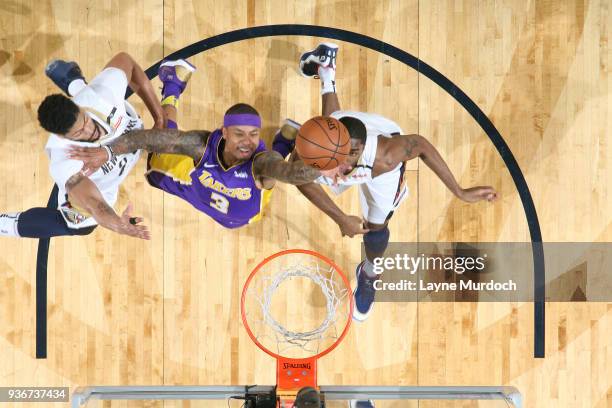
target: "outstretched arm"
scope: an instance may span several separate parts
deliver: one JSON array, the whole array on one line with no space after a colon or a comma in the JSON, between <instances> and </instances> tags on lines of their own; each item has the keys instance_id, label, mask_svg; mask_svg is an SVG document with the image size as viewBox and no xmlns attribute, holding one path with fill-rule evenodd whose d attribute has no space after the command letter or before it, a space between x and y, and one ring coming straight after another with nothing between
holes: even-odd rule
<instances>
[{"instance_id":1,"label":"outstretched arm","mask_svg":"<svg viewBox=\"0 0 612 408\"><path fill-rule=\"evenodd\" d=\"M329 196L321 186L315 183L309 183L298 186L297 187L304 196L318 208L330 217L339 227L343 236L346 235L350 237L359 234L366 234L369 230L364 227L365 222L362 218L345 214L335 203Z\"/></svg>"},{"instance_id":2,"label":"outstretched arm","mask_svg":"<svg viewBox=\"0 0 612 408\"><path fill-rule=\"evenodd\" d=\"M400 162L410 160L416 157L420 157L423 161L440 179L445 185L454 195L463 200L469 202L476 202L485 199L490 202L497 198L497 193L491 186L481 186L464 189L458 184L447 164L433 145L426 139L419 135L413 134L409 135L398 136L398 144L390 155L395 159L393 161Z\"/></svg>"},{"instance_id":3,"label":"outstretched arm","mask_svg":"<svg viewBox=\"0 0 612 408\"><path fill-rule=\"evenodd\" d=\"M211 132L203 130L181 131L174 129L149 129L147 130L135 130L122 135L104 147L86 147L72 146L69 150L68 158L84 161L82 172L86 175L92 174L110 159L112 155L125 154L142 148L150 152L179 154L192 157L196 162L200 160L205 150L206 142Z\"/></svg>"},{"instance_id":4,"label":"outstretched arm","mask_svg":"<svg viewBox=\"0 0 612 408\"><path fill-rule=\"evenodd\" d=\"M363 234L369 232L364 226L364 221L359 217L347 215L338 207L320 185L311 181L297 186L301 193L318 208L329 216L333 220L337 223L343 236L346 235L352 237L357 234ZM335 175L327 174L327 176L336 180L344 177L343 172L349 169L346 165L342 165L331 171L336 173ZM298 163L303 164L295 151L290 158L289 163L293 164Z\"/></svg>"},{"instance_id":5,"label":"outstretched arm","mask_svg":"<svg viewBox=\"0 0 612 408\"><path fill-rule=\"evenodd\" d=\"M117 215L112 207L107 204L102 195L96 186L91 180L80 173L77 173L70 177L66 183L66 189L71 201L76 205L84 209L93 216L99 225L116 232L138 238L145 239L150 239L150 234L148 228L142 225L136 225L142 221L142 218L136 217L131 217L131 204L127 207L122 216Z\"/></svg>"},{"instance_id":6,"label":"outstretched arm","mask_svg":"<svg viewBox=\"0 0 612 408\"><path fill-rule=\"evenodd\" d=\"M128 54L124 52L120 52L111 59L107 64L105 68L112 67L120 69L125 72L130 88L142 99L153 118L155 123L155 128L164 128L164 114L159 100L156 96L150 81L138 63Z\"/></svg>"},{"instance_id":7,"label":"outstretched arm","mask_svg":"<svg viewBox=\"0 0 612 408\"><path fill-rule=\"evenodd\" d=\"M207 140L211 132L204 130L181 131L176 129L148 129L146 130L135 130L127 133L116 139L108 145L115 154L123 154L140 149L146 150L150 152L161 153L170 153L183 155L191 157L196 161L200 160L205 150Z\"/></svg>"},{"instance_id":8,"label":"outstretched arm","mask_svg":"<svg viewBox=\"0 0 612 408\"><path fill-rule=\"evenodd\" d=\"M293 185L300 185L312 182L320 176L324 176L332 179L335 181L343 177L343 172L350 168L347 164L342 164L330 170L320 170L305 164L301 161L297 160L285 161L281 154L275 151L267 151L260 154L255 158L253 166L254 176L258 178L263 177L270 178Z\"/></svg>"}]
</instances>

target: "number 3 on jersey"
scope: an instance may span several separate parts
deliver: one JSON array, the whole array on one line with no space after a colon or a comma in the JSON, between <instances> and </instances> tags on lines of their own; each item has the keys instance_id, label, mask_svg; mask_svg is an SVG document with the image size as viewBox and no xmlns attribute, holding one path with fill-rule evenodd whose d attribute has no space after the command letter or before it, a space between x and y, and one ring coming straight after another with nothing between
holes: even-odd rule
<instances>
[{"instance_id":1,"label":"number 3 on jersey","mask_svg":"<svg viewBox=\"0 0 612 408\"><path fill-rule=\"evenodd\" d=\"M227 214L229 205L229 201L224 197L216 192L212 192L211 195L211 201L210 203L211 207L212 207L225 214Z\"/></svg>"}]
</instances>

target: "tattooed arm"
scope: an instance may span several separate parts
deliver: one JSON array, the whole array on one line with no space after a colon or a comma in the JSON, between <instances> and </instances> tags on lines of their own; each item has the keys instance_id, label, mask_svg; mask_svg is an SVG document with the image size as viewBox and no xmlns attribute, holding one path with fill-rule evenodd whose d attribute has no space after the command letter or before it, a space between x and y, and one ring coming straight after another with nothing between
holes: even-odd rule
<instances>
[{"instance_id":1,"label":"tattooed arm","mask_svg":"<svg viewBox=\"0 0 612 408\"><path fill-rule=\"evenodd\" d=\"M202 130L181 131L174 129L150 129L148 130L135 130L127 133L119 137L109 144L115 154L123 154L140 149L146 150L150 152L161 153L171 153L185 155L191 157L196 161L200 160L204 152L207 140L210 134L210 131Z\"/></svg>"},{"instance_id":2,"label":"tattooed arm","mask_svg":"<svg viewBox=\"0 0 612 408\"><path fill-rule=\"evenodd\" d=\"M351 168L344 163L331 170L320 170L305 164L300 160L295 159L288 162L284 160L280 153L273 151L267 151L258 155L255 159L253 165L253 174L256 179L261 178L268 178L299 186L305 184L310 183L319 177L324 176L332 179L336 181L343 178L343 173Z\"/></svg>"},{"instance_id":3,"label":"tattooed arm","mask_svg":"<svg viewBox=\"0 0 612 408\"><path fill-rule=\"evenodd\" d=\"M453 194L464 201L471 202L475 202L485 199L489 201L494 201L497 197L497 193L491 186L480 186L464 189L458 184L447 164L436 149L427 139L419 135L413 134L409 135L396 136L393 139L392 151L387 156L391 158L390 163L395 163L395 167L398 163L419 157L440 179Z\"/></svg>"},{"instance_id":4,"label":"tattooed arm","mask_svg":"<svg viewBox=\"0 0 612 408\"><path fill-rule=\"evenodd\" d=\"M87 211L100 225L106 228L119 233L143 239L150 239L150 234L147 227L142 225L136 225L143 220L139 217L132 217L131 214L132 207L130 203L121 216L117 215L112 207L107 204L102 195L94 183L88 178L80 173L76 173L67 180L66 185L66 190L72 204Z\"/></svg>"},{"instance_id":5,"label":"tattooed arm","mask_svg":"<svg viewBox=\"0 0 612 408\"><path fill-rule=\"evenodd\" d=\"M179 154L191 157L198 163L204 153L207 139L210 135L210 131L202 130L181 131L174 129L154 129L144 130L134 130L119 137L107 145L115 155L128 153L140 149L156 153L168 153ZM84 175L90 175L101 167L109 158L109 152L103 147L87 147L71 146L67 157L84 162L82 171Z\"/></svg>"},{"instance_id":6,"label":"tattooed arm","mask_svg":"<svg viewBox=\"0 0 612 408\"><path fill-rule=\"evenodd\" d=\"M258 155L255 159L253 165L253 170L255 178L262 177L266 177L290 184L299 185L310 183L323 174L322 172L305 164L301 161L286 162L278 152L274 151L269 151Z\"/></svg>"},{"instance_id":7,"label":"tattooed arm","mask_svg":"<svg viewBox=\"0 0 612 408\"><path fill-rule=\"evenodd\" d=\"M424 137L416 134L406 135L397 136L392 139L395 143L393 145L391 155L394 158L392 166L395 167L398 163L414 159L418 157L422 159L425 164L434 171L434 172L454 195L458 195L461 188L444 160L434 146Z\"/></svg>"}]
</instances>

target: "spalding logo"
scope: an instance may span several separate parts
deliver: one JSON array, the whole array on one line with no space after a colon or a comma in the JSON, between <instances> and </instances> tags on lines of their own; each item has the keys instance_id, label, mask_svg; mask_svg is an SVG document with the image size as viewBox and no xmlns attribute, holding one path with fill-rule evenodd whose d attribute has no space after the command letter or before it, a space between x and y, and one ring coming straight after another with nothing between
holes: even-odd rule
<instances>
[{"instance_id":1,"label":"spalding logo","mask_svg":"<svg viewBox=\"0 0 612 408\"><path fill-rule=\"evenodd\" d=\"M336 128L336 126L333 120L329 119L326 119L327 125L328 123L328 128L331 130L335 130Z\"/></svg>"},{"instance_id":2,"label":"spalding logo","mask_svg":"<svg viewBox=\"0 0 612 408\"><path fill-rule=\"evenodd\" d=\"M301 369L306 369L310 370L311 368L311 363L297 363L299 364L293 363L284 363L283 366L284 369L298 369L303 368Z\"/></svg>"}]
</instances>

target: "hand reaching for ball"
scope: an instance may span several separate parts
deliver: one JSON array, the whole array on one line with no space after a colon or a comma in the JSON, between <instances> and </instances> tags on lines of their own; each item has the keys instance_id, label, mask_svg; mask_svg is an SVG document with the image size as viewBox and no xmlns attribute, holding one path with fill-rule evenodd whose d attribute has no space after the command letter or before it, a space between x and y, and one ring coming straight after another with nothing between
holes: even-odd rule
<instances>
[{"instance_id":1,"label":"hand reaching for ball","mask_svg":"<svg viewBox=\"0 0 612 408\"><path fill-rule=\"evenodd\" d=\"M347 178L347 174L352 168L352 166L346 163L343 163L338 166L332 169L326 170L320 170L320 173L324 176L329 178L333 180L333 184L334 186L338 185L341 181L345 181Z\"/></svg>"}]
</instances>

